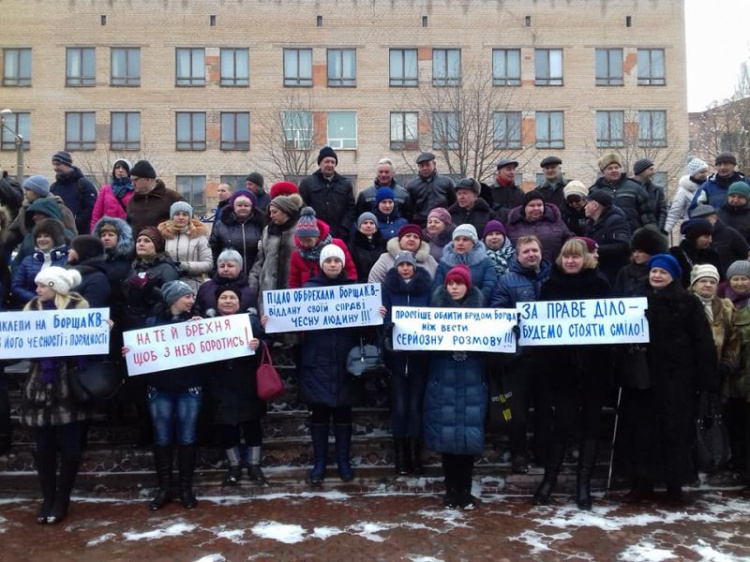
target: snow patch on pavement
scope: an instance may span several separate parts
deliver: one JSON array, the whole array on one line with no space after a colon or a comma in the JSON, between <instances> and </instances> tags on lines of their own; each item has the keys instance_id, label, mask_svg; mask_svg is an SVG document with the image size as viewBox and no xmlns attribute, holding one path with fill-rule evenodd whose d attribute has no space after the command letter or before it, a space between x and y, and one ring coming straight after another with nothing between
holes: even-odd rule
<instances>
[{"instance_id":1,"label":"snow patch on pavement","mask_svg":"<svg viewBox=\"0 0 750 562\"><path fill-rule=\"evenodd\" d=\"M227 559L222 555L220 554L210 554L199 559L195 562L226 562Z\"/></svg>"},{"instance_id":2,"label":"snow patch on pavement","mask_svg":"<svg viewBox=\"0 0 750 562\"><path fill-rule=\"evenodd\" d=\"M232 496L228 495L216 496L200 496L199 500L219 505L233 505L244 504L259 500L263 500L268 501L280 499L301 499L320 498L332 501L339 501L352 499L350 495L334 490L322 492L302 492L298 493L286 492L263 494L248 497L236 495Z\"/></svg>"},{"instance_id":3,"label":"snow patch on pavement","mask_svg":"<svg viewBox=\"0 0 750 562\"><path fill-rule=\"evenodd\" d=\"M704 541L699 539L696 545L689 547L690 548L701 556L701 560L713 562L732 562L736 560L736 558L719 552L707 543Z\"/></svg>"},{"instance_id":4,"label":"snow patch on pavement","mask_svg":"<svg viewBox=\"0 0 750 562\"><path fill-rule=\"evenodd\" d=\"M153 530L141 533L131 532L127 532L123 533L123 537L128 541L151 540L159 539L167 537L179 536L193 531L198 528L196 525L181 523L177 523L167 527Z\"/></svg>"},{"instance_id":5,"label":"snow patch on pavement","mask_svg":"<svg viewBox=\"0 0 750 562\"><path fill-rule=\"evenodd\" d=\"M383 542L387 539L378 534L384 531L387 531L400 525L396 524L380 523L368 522L363 522L347 527L347 532L361 536L361 537L374 542Z\"/></svg>"},{"instance_id":6,"label":"snow patch on pavement","mask_svg":"<svg viewBox=\"0 0 750 562\"><path fill-rule=\"evenodd\" d=\"M626 562L661 562L667 560L672 560L678 558L672 551L658 548L653 543L644 541L638 544L630 546L618 556L618 560Z\"/></svg>"},{"instance_id":7,"label":"snow patch on pavement","mask_svg":"<svg viewBox=\"0 0 750 562\"><path fill-rule=\"evenodd\" d=\"M0 534L6 533L7 529L3 524L7 522L7 519L1 516L0 517Z\"/></svg>"},{"instance_id":8,"label":"snow patch on pavement","mask_svg":"<svg viewBox=\"0 0 750 562\"><path fill-rule=\"evenodd\" d=\"M420 555L413 556L407 555L407 559L413 562L443 562L443 560L430 556L418 556Z\"/></svg>"},{"instance_id":9,"label":"snow patch on pavement","mask_svg":"<svg viewBox=\"0 0 750 562\"><path fill-rule=\"evenodd\" d=\"M98 545L116 538L116 533L107 533L88 541L86 545L88 547L96 546Z\"/></svg>"},{"instance_id":10,"label":"snow patch on pavement","mask_svg":"<svg viewBox=\"0 0 750 562\"><path fill-rule=\"evenodd\" d=\"M325 540L331 537L341 534L345 533L345 531L339 528L335 527L316 527L313 531L311 536L318 539Z\"/></svg>"},{"instance_id":11,"label":"snow patch on pavement","mask_svg":"<svg viewBox=\"0 0 750 562\"><path fill-rule=\"evenodd\" d=\"M567 540L573 537L568 533L560 533L549 535L531 530L527 530L520 535L507 539L510 541L515 541L524 543L532 548L531 555L537 554L541 552L550 551L555 551L549 546L554 542L560 540Z\"/></svg>"},{"instance_id":12,"label":"snow patch on pavement","mask_svg":"<svg viewBox=\"0 0 750 562\"><path fill-rule=\"evenodd\" d=\"M223 525L209 530L216 535L217 538L222 538L226 539L235 544L239 544L240 545L245 544L249 541L242 540L244 536L245 530L241 529L228 529Z\"/></svg>"},{"instance_id":13,"label":"snow patch on pavement","mask_svg":"<svg viewBox=\"0 0 750 562\"><path fill-rule=\"evenodd\" d=\"M252 533L261 538L272 539L287 544L294 544L305 540L305 532L304 528L298 525L292 525L284 524L272 521L265 521L256 525L251 529Z\"/></svg>"},{"instance_id":14,"label":"snow patch on pavement","mask_svg":"<svg viewBox=\"0 0 750 562\"><path fill-rule=\"evenodd\" d=\"M18 503L23 503L32 501L26 498L3 498L1 499L0 500L0 505L4 505Z\"/></svg>"}]
</instances>

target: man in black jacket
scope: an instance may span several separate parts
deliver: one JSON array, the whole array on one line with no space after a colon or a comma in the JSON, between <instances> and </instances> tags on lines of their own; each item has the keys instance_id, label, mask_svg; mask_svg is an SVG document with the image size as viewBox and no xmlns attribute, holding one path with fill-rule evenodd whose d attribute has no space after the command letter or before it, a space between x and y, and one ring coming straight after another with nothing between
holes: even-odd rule
<instances>
[{"instance_id":1,"label":"man in black jacket","mask_svg":"<svg viewBox=\"0 0 750 562\"><path fill-rule=\"evenodd\" d=\"M642 158L635 162L633 169L634 177L631 179L643 186L649 196L656 220L658 228L663 231L666 222L667 214L667 206L665 194L663 188L653 183L652 179L656 172L656 168L653 162L647 158Z\"/></svg>"},{"instance_id":2,"label":"man in black jacket","mask_svg":"<svg viewBox=\"0 0 750 562\"><path fill-rule=\"evenodd\" d=\"M493 184L490 188L493 202L492 207L501 222L505 224L509 211L513 208L519 206L523 203L524 191L516 185L515 180L516 170L519 164L518 161L510 159L501 159L496 166L496 178Z\"/></svg>"},{"instance_id":3,"label":"man in black jacket","mask_svg":"<svg viewBox=\"0 0 750 562\"><path fill-rule=\"evenodd\" d=\"M736 261L750 259L750 246L745 238L738 231L724 223L719 217L716 209L710 205L700 204L689 212L690 219L707 219L713 227L712 238L709 246L718 256L719 262L714 264L719 271L722 280L724 280L726 272L729 266Z\"/></svg>"},{"instance_id":4,"label":"man in black jacket","mask_svg":"<svg viewBox=\"0 0 750 562\"><path fill-rule=\"evenodd\" d=\"M366 212L374 213L377 208L376 199L376 195L378 190L383 187L389 187L394 191L395 199L400 215L410 221L412 217L411 204L408 191L397 182L395 178L395 168L393 163L389 158L384 158L378 161L376 168L376 177L373 184L360 192L356 200L355 211L357 217Z\"/></svg>"},{"instance_id":5,"label":"man in black jacket","mask_svg":"<svg viewBox=\"0 0 750 562\"><path fill-rule=\"evenodd\" d=\"M81 170L73 165L73 160L70 154L64 151L59 151L53 155L52 160L53 167L56 174L56 180L50 187L50 192L54 195L61 197L65 205L74 215L78 234L88 234L90 231L92 211L97 198L97 193L93 184L85 178Z\"/></svg>"},{"instance_id":6,"label":"man in black jacket","mask_svg":"<svg viewBox=\"0 0 750 562\"><path fill-rule=\"evenodd\" d=\"M624 212L613 206L613 200L605 191L601 190L591 195L585 207L585 212L587 219L587 236L598 243L599 265L601 271L613 286L619 270L629 263L630 249L629 245L631 234Z\"/></svg>"},{"instance_id":7,"label":"man in black jacket","mask_svg":"<svg viewBox=\"0 0 750 562\"><path fill-rule=\"evenodd\" d=\"M418 177L409 182L406 186L410 199L413 213L412 222L423 228L426 226L427 216L432 209L439 207L447 209L456 202L455 186L451 179L438 173L434 154L427 152L419 154L416 160L419 172Z\"/></svg>"},{"instance_id":8,"label":"man in black jacket","mask_svg":"<svg viewBox=\"0 0 750 562\"><path fill-rule=\"evenodd\" d=\"M561 170L562 160L556 156L547 156L541 161L540 166L543 170L544 180L534 188L541 194L544 199L545 203L552 203L562 210L565 200L563 191L565 187L570 181L564 178Z\"/></svg>"}]
</instances>

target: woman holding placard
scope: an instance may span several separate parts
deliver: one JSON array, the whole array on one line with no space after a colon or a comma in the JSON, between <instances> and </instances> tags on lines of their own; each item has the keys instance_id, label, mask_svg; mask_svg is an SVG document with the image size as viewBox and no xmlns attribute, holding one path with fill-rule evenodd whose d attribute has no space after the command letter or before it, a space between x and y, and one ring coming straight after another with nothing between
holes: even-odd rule
<instances>
[{"instance_id":1,"label":"woman holding placard","mask_svg":"<svg viewBox=\"0 0 750 562\"><path fill-rule=\"evenodd\" d=\"M549 504L565 454L567 441L575 432L580 433L580 442L576 489L576 503L580 509L591 509L590 483L597 456L602 412L608 386L608 347L600 345L560 345L541 349L539 353L546 367L547 381L552 391L554 410L552 435L547 454L544 478L533 495L533 502L538 505ZM607 298L610 294L610 285L596 267L594 256L589 251L585 242L580 239L571 239L564 244L548 279L541 288L539 301L563 301Z\"/></svg>"}]
</instances>

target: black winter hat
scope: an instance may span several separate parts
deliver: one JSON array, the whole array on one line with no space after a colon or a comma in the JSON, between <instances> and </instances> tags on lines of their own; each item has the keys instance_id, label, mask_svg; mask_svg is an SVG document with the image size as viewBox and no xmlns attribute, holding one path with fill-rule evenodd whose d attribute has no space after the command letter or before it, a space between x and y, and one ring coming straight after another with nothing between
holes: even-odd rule
<instances>
[{"instance_id":1,"label":"black winter hat","mask_svg":"<svg viewBox=\"0 0 750 562\"><path fill-rule=\"evenodd\" d=\"M522 207L525 207L529 203L534 200L538 199L544 201L544 198L539 191L535 190L531 190L524 195L522 203Z\"/></svg>"},{"instance_id":2,"label":"black winter hat","mask_svg":"<svg viewBox=\"0 0 750 562\"><path fill-rule=\"evenodd\" d=\"M612 197L606 190L602 189L598 189L589 195L589 199L598 203L603 207L608 208L612 207L614 203Z\"/></svg>"},{"instance_id":3,"label":"black winter hat","mask_svg":"<svg viewBox=\"0 0 750 562\"><path fill-rule=\"evenodd\" d=\"M338 158L336 152L329 146L324 146L320 151L317 159L317 163L320 164L323 159L327 157L333 157L338 165Z\"/></svg>"},{"instance_id":4,"label":"black winter hat","mask_svg":"<svg viewBox=\"0 0 750 562\"><path fill-rule=\"evenodd\" d=\"M708 219L702 218L693 218L683 222L680 228L680 233L690 240L696 240L698 237L709 234L713 234L714 230L713 224Z\"/></svg>"},{"instance_id":5,"label":"black winter hat","mask_svg":"<svg viewBox=\"0 0 750 562\"><path fill-rule=\"evenodd\" d=\"M100 257L104 257L104 247L101 241L98 237L90 235L78 235L71 243L71 249L75 250L78 256L79 263L89 259Z\"/></svg>"},{"instance_id":6,"label":"black winter hat","mask_svg":"<svg viewBox=\"0 0 750 562\"><path fill-rule=\"evenodd\" d=\"M241 302L242 300L242 296L241 289L237 286L231 283L230 284L220 285L216 287L214 295L217 302L221 294L227 291L233 292Z\"/></svg>"},{"instance_id":7,"label":"black winter hat","mask_svg":"<svg viewBox=\"0 0 750 562\"><path fill-rule=\"evenodd\" d=\"M636 230L632 236L630 242L631 251L639 250L651 256L668 252L669 245L666 236L662 235L654 226L645 226Z\"/></svg>"},{"instance_id":8,"label":"black winter hat","mask_svg":"<svg viewBox=\"0 0 750 562\"><path fill-rule=\"evenodd\" d=\"M37 236L41 233L47 234L52 238L55 248L65 244L65 226L61 221L51 218L47 218L37 223L32 230L32 240L35 245Z\"/></svg>"},{"instance_id":9,"label":"black winter hat","mask_svg":"<svg viewBox=\"0 0 750 562\"><path fill-rule=\"evenodd\" d=\"M130 175L140 178L145 178L156 179L156 172L150 162L146 160L140 160L134 164L130 171Z\"/></svg>"},{"instance_id":10,"label":"black winter hat","mask_svg":"<svg viewBox=\"0 0 750 562\"><path fill-rule=\"evenodd\" d=\"M715 161L715 165L722 163L730 163L737 166L737 161L736 157L733 153L729 152L723 152L716 156Z\"/></svg>"},{"instance_id":11,"label":"black winter hat","mask_svg":"<svg viewBox=\"0 0 750 562\"><path fill-rule=\"evenodd\" d=\"M643 158L636 161L633 168L634 175L638 175L640 174L655 164L648 158Z\"/></svg>"},{"instance_id":12,"label":"black winter hat","mask_svg":"<svg viewBox=\"0 0 750 562\"><path fill-rule=\"evenodd\" d=\"M68 166L73 166L73 158L68 152L64 151L59 151L54 154L52 158L52 162L58 162L64 164Z\"/></svg>"},{"instance_id":13,"label":"black winter hat","mask_svg":"<svg viewBox=\"0 0 750 562\"><path fill-rule=\"evenodd\" d=\"M265 187L264 186L264 177L260 173L256 172L252 172L246 176L245 181L249 181L257 185L261 188Z\"/></svg>"}]
</instances>

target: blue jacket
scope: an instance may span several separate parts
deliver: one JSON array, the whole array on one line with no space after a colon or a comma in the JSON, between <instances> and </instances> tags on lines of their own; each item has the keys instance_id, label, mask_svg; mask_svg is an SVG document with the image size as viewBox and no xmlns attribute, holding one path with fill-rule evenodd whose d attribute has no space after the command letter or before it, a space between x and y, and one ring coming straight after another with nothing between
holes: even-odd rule
<instances>
[{"instance_id":1,"label":"blue jacket","mask_svg":"<svg viewBox=\"0 0 750 562\"><path fill-rule=\"evenodd\" d=\"M430 353L430 372L424 402L424 435L426 446L436 452L467 455L481 454L484 449L484 427L488 396L488 389L484 374L484 359L480 353L447 351ZM474 287L463 301L457 302L451 299L445 288L441 286L433 294L432 305L436 307L478 308L483 307L483 298L481 292Z\"/></svg>"},{"instance_id":2,"label":"blue jacket","mask_svg":"<svg viewBox=\"0 0 750 562\"><path fill-rule=\"evenodd\" d=\"M409 223L406 219L401 217L396 207L391 214L386 215L376 209L374 212L378 220L378 228L385 242L397 236L400 228Z\"/></svg>"},{"instance_id":3,"label":"blue jacket","mask_svg":"<svg viewBox=\"0 0 750 562\"><path fill-rule=\"evenodd\" d=\"M479 240L467 254L461 256L455 252L453 242L448 243L443 250L443 255L436 271L433 283L433 289L443 285L447 274L454 266L463 265L468 267L471 273L472 285L480 290L483 295L483 301L482 306L486 306L489 302L497 281L497 276L493 262L487 254L484 243Z\"/></svg>"},{"instance_id":4,"label":"blue jacket","mask_svg":"<svg viewBox=\"0 0 750 562\"><path fill-rule=\"evenodd\" d=\"M32 299L36 297L36 286L35 277L42 269L45 260L45 256L43 252L36 250L32 254L24 257L19 266L12 276L11 289L15 305L20 308ZM50 251L50 261L49 266L54 266L65 267L67 263L67 246L61 246Z\"/></svg>"},{"instance_id":5,"label":"blue jacket","mask_svg":"<svg viewBox=\"0 0 750 562\"><path fill-rule=\"evenodd\" d=\"M719 178L717 174L713 174L695 191L688 210L693 210L700 202L711 206L718 210L726 200L729 186L733 183L738 181L742 181L750 185L750 181L742 174L738 172L734 172L731 176L725 179Z\"/></svg>"},{"instance_id":6,"label":"blue jacket","mask_svg":"<svg viewBox=\"0 0 750 562\"><path fill-rule=\"evenodd\" d=\"M106 265L104 257L99 257L86 260L71 267L79 272L82 277L82 283L75 289L88 303L90 308L103 308L111 306L111 297L112 291L106 271Z\"/></svg>"},{"instance_id":7,"label":"blue jacket","mask_svg":"<svg viewBox=\"0 0 750 562\"><path fill-rule=\"evenodd\" d=\"M550 263L543 259L539 272L523 267L516 258L511 264L509 271L500 277L490 300L489 306L493 308L514 308L518 302L532 302L538 300L542 284L548 279L551 269Z\"/></svg>"}]
</instances>

